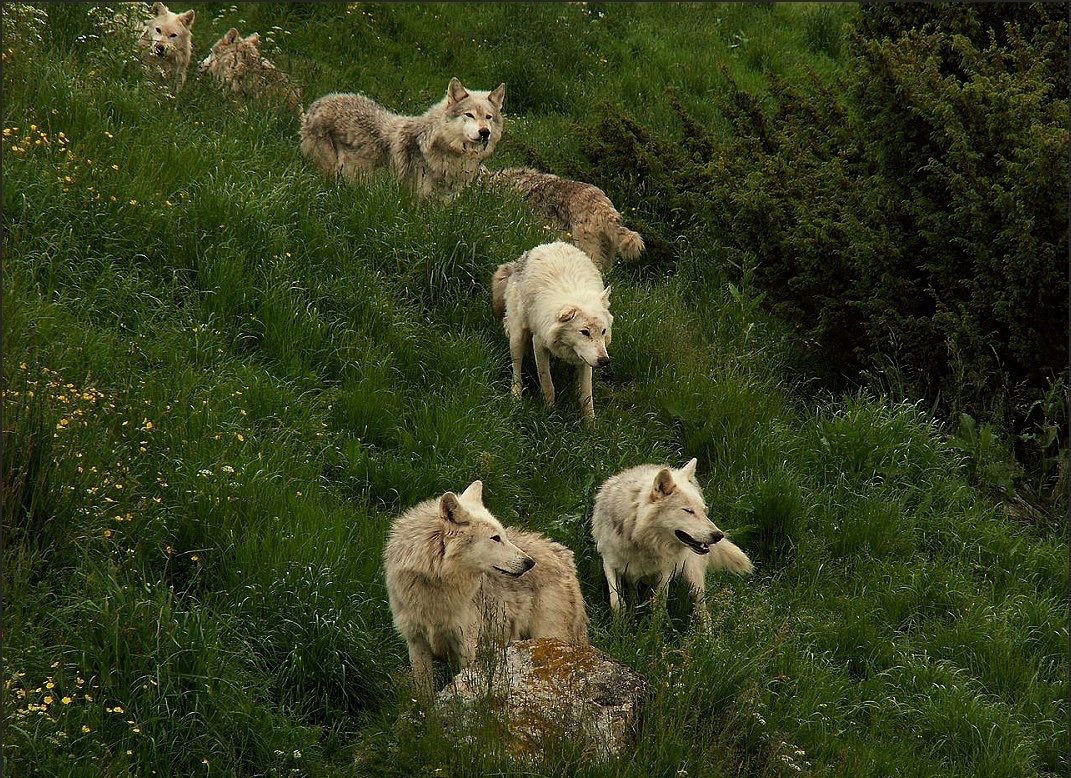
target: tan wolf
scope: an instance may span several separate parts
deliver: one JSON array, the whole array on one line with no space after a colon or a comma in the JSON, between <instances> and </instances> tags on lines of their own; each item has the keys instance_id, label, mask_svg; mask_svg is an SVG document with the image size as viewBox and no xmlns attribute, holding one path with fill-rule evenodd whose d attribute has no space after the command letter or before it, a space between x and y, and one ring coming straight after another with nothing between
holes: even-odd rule
<instances>
[{"instance_id":1,"label":"tan wolf","mask_svg":"<svg viewBox=\"0 0 1071 778\"><path fill-rule=\"evenodd\" d=\"M522 364L529 342L533 350L542 393L547 404L552 406L556 400L550 369L551 355L577 366L579 399L583 413L588 421L594 421L592 368L606 366L610 361L607 349L611 342L613 317L609 310L610 288L603 285L601 274L589 256L574 246L560 241L539 246L526 252L516 261L499 266L492 278L492 307L496 315L503 317L503 325L509 340L512 363L512 394L519 398L522 392Z\"/></svg>"},{"instance_id":2,"label":"tan wolf","mask_svg":"<svg viewBox=\"0 0 1071 778\"><path fill-rule=\"evenodd\" d=\"M421 196L438 195L447 197L455 194L475 178L482 162L492 155L502 135L504 123L502 110L505 94L505 83L490 92L470 91L456 78L452 78L443 99L419 116L402 116L390 112L368 97L358 94L329 94L315 101L303 117L300 135L302 152L329 176L341 175L350 180L362 179L380 168L388 168Z\"/></svg>"},{"instance_id":3,"label":"tan wolf","mask_svg":"<svg viewBox=\"0 0 1071 778\"><path fill-rule=\"evenodd\" d=\"M260 35L255 33L243 38L237 29L232 27L214 44L209 54L199 63L199 73L210 73L221 86L232 94L247 97L266 96L286 103L291 110L299 109L303 91L284 73L278 69L271 61L261 56L259 51Z\"/></svg>"},{"instance_id":4,"label":"tan wolf","mask_svg":"<svg viewBox=\"0 0 1071 778\"><path fill-rule=\"evenodd\" d=\"M636 259L644 249L643 239L638 233L623 226L621 215L603 191L594 185L564 178L530 168L522 167L504 169L486 173L486 179L493 187L505 186L519 193L537 214L591 257L597 267L604 272L610 269L617 255L628 261Z\"/></svg>"},{"instance_id":5,"label":"tan wolf","mask_svg":"<svg viewBox=\"0 0 1071 778\"><path fill-rule=\"evenodd\" d=\"M383 554L388 598L396 630L406 639L414 674L419 684L430 687L433 680L433 659L463 666L474 658L480 639L501 642L517 639L550 637L585 646L588 642L588 620L571 550L538 534L505 528L482 504L482 481L475 481L460 495L450 492L418 504L393 521Z\"/></svg>"},{"instance_id":6,"label":"tan wolf","mask_svg":"<svg viewBox=\"0 0 1071 778\"><path fill-rule=\"evenodd\" d=\"M708 569L722 569L739 574L750 574L753 569L751 561L743 551L725 538L725 534L708 518L705 501L695 477L697 460L693 459L680 469L648 464L631 468L609 478L597 492L593 511L592 532L602 558L612 608L616 612L621 608L620 587L622 578L629 581L652 580L656 583L656 596L665 599L670 581L679 574L683 574L692 592L696 611L704 628L709 629L711 621L705 602L705 582Z\"/></svg>"},{"instance_id":7,"label":"tan wolf","mask_svg":"<svg viewBox=\"0 0 1071 778\"><path fill-rule=\"evenodd\" d=\"M185 83L192 54L192 29L196 14L192 9L179 14L172 13L163 2L155 2L152 7L153 18L146 22L142 34L137 43L147 67L158 68L163 78L169 81L175 93L181 90Z\"/></svg>"}]
</instances>

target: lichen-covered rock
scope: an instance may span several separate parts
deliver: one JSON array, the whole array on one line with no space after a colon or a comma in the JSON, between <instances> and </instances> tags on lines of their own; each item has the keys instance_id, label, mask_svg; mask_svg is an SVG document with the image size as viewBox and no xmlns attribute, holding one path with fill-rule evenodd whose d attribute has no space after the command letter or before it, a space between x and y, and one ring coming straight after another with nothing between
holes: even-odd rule
<instances>
[{"instance_id":1,"label":"lichen-covered rock","mask_svg":"<svg viewBox=\"0 0 1071 778\"><path fill-rule=\"evenodd\" d=\"M513 641L492 661L476 662L461 671L439 694L438 705L453 736L464 737L471 732L470 721L475 710L493 717L504 740L506 749L515 755L529 758L538 756L549 742L567 740L580 744L587 755L600 760L615 755L628 743L634 733L641 700L647 688L646 682L632 670L591 646L572 645L553 639Z\"/></svg>"}]
</instances>

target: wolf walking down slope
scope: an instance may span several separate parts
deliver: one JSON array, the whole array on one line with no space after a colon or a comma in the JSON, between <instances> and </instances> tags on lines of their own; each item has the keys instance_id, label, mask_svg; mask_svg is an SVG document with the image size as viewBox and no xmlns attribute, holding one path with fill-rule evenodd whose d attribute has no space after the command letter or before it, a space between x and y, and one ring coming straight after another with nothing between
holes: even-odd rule
<instances>
[{"instance_id":1,"label":"wolf walking down slope","mask_svg":"<svg viewBox=\"0 0 1071 778\"><path fill-rule=\"evenodd\" d=\"M514 529L507 531L482 503L482 481L475 481L460 495L450 492L418 504L393 521L384 551L385 576L390 607L396 629L406 639L413 671L418 683L430 687L434 677L433 659L463 666L474 658L480 639L502 641L548 637L582 645L588 644L588 620L571 550L538 534Z\"/></svg>"},{"instance_id":2,"label":"wolf walking down slope","mask_svg":"<svg viewBox=\"0 0 1071 778\"><path fill-rule=\"evenodd\" d=\"M564 178L530 168L522 167L488 171L482 174L492 187L508 187L520 194L534 211L560 233L568 233L573 243L590 256L598 269L604 272L610 269L617 255L628 261L635 260L644 249L643 239L638 233L623 226L622 217L604 191L591 184Z\"/></svg>"},{"instance_id":3,"label":"wolf walking down slope","mask_svg":"<svg viewBox=\"0 0 1071 778\"><path fill-rule=\"evenodd\" d=\"M629 581L652 580L656 582L656 597L665 598L671 579L682 573L692 592L695 608L704 629L710 629L711 619L705 603L706 572L710 569L721 569L740 574L750 574L753 569L751 561L743 551L725 538L725 534L708 518L705 501L695 478L697 459L693 459L680 469L648 464L628 469L611 477L598 489L593 510L592 533L602 558L612 608L616 612L621 609L620 588L622 578Z\"/></svg>"},{"instance_id":4,"label":"wolf walking down slope","mask_svg":"<svg viewBox=\"0 0 1071 778\"><path fill-rule=\"evenodd\" d=\"M192 29L197 13L192 9L180 14L172 13L163 2L155 2L152 7L153 17L146 22L137 44L147 68L158 68L162 77L170 83L176 95L185 84L188 69L192 56Z\"/></svg>"},{"instance_id":5,"label":"wolf walking down slope","mask_svg":"<svg viewBox=\"0 0 1071 778\"><path fill-rule=\"evenodd\" d=\"M560 241L532 248L516 261L499 266L492 278L492 309L501 318L509 340L512 363L512 394L521 397L523 358L530 342L533 350L542 393L547 404L553 407L555 394L550 368L551 355L577 366L579 399L584 416L591 423L594 419L592 375L594 367L607 365L610 361L607 349L611 341L613 316L609 311L610 287L604 287L601 275L589 256L574 246Z\"/></svg>"},{"instance_id":6,"label":"wolf walking down slope","mask_svg":"<svg viewBox=\"0 0 1071 778\"><path fill-rule=\"evenodd\" d=\"M504 124L502 109L505 95L505 83L490 92L467 90L456 77L450 81L444 98L420 116L403 116L392 113L364 95L335 93L319 98L302 117L300 136L302 152L329 176L341 175L351 180L358 180L381 168L390 168L398 178L410 186L421 196L455 194L475 178L482 162L491 156L502 135Z\"/></svg>"}]
</instances>

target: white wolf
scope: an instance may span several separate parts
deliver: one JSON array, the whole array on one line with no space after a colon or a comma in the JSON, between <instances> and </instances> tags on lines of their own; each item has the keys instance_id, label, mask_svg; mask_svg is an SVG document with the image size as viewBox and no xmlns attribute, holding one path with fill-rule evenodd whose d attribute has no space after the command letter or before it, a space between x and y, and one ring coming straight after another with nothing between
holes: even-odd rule
<instances>
[{"instance_id":1,"label":"white wolf","mask_svg":"<svg viewBox=\"0 0 1071 778\"><path fill-rule=\"evenodd\" d=\"M360 179L381 168L390 168L398 178L409 185L421 196L454 194L475 178L483 161L490 157L502 135L504 123L502 110L505 94L505 83L491 91L470 91L456 78L451 78L444 99L419 116L402 116L390 112L371 99L359 94L329 94L315 101L303 116L300 134L302 152L329 175L341 175L352 180Z\"/></svg>"},{"instance_id":2,"label":"white wolf","mask_svg":"<svg viewBox=\"0 0 1071 778\"><path fill-rule=\"evenodd\" d=\"M620 610L620 585L622 577L628 581L655 580L657 597L664 598L671 579L682 572L691 589L703 628L709 628L711 621L705 602L705 581L708 568L723 569L739 574L750 574L754 568L747 554L725 538L725 534L708 518L704 498L695 478L697 460L693 458L684 467L675 470L666 466L641 465L614 475L601 486L595 498L592 523L592 532L602 558L612 609Z\"/></svg>"},{"instance_id":3,"label":"white wolf","mask_svg":"<svg viewBox=\"0 0 1071 778\"><path fill-rule=\"evenodd\" d=\"M385 578L394 625L406 641L416 681L429 687L433 679L433 659L464 665L473 660L480 637L498 641L548 637L586 646L588 621L571 550L538 534L506 529L482 504L482 481L474 481L460 496L450 491L436 499L424 501L394 520L384 550Z\"/></svg>"},{"instance_id":4,"label":"white wolf","mask_svg":"<svg viewBox=\"0 0 1071 778\"><path fill-rule=\"evenodd\" d=\"M492 278L492 309L501 317L509 340L512 363L512 394L520 398L522 390L522 362L530 341L532 346L542 393L548 405L554 405L555 395L550 368L550 355L579 366L578 388L580 402L585 418L594 421L592 374L593 367L607 365L610 360L607 349L611 342L613 317L609 311L610 287L604 287L601 275L589 256L575 246L560 241L532 248L514 262L501 265Z\"/></svg>"},{"instance_id":5,"label":"white wolf","mask_svg":"<svg viewBox=\"0 0 1071 778\"><path fill-rule=\"evenodd\" d=\"M179 14L171 12L163 2L155 2L152 7L153 17L146 22L137 44L148 67L158 66L161 75L170 82L175 93L181 90L185 83L192 54L192 29L197 13L192 9Z\"/></svg>"}]
</instances>

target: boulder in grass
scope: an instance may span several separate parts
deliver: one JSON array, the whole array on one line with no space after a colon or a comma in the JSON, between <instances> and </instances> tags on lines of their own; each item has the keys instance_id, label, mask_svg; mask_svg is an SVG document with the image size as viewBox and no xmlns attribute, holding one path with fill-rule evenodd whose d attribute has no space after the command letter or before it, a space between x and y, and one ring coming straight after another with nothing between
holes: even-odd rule
<instances>
[{"instance_id":1,"label":"boulder in grass","mask_svg":"<svg viewBox=\"0 0 1071 778\"><path fill-rule=\"evenodd\" d=\"M578 646L551 639L513 641L491 661L477 661L462 670L439 694L437 703L452 737L463 738L473 731L471 721L476 712L492 718L508 752L523 758L536 758L555 742L577 743L585 755L600 760L616 755L633 739L641 703L647 689L646 681L629 668L591 646Z\"/></svg>"}]
</instances>

